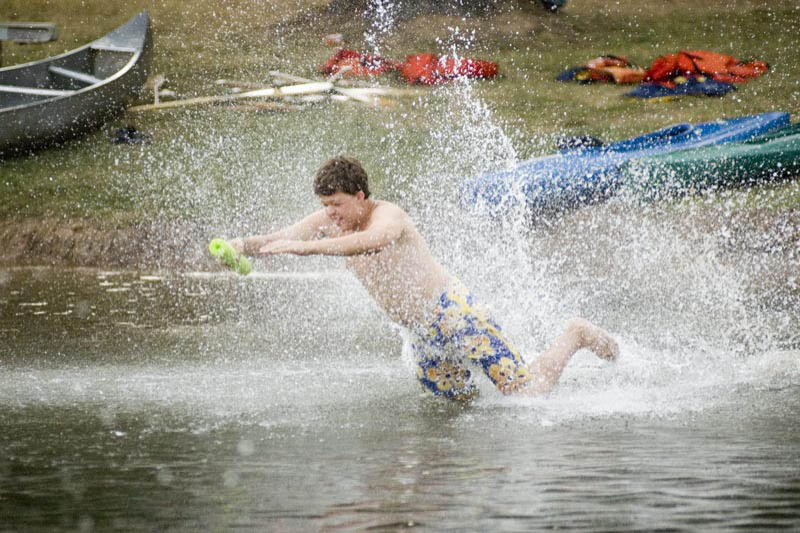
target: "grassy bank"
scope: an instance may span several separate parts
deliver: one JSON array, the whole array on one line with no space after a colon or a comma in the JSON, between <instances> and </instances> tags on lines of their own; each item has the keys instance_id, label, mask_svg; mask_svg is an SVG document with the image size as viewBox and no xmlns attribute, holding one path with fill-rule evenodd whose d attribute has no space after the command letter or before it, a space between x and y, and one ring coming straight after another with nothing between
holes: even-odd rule
<instances>
[{"instance_id":1,"label":"grassy bank","mask_svg":"<svg viewBox=\"0 0 800 533\"><path fill-rule=\"evenodd\" d=\"M351 48L368 49L376 43L382 55L398 59L415 52L449 52L498 61L502 76L472 85L467 96L472 106L459 107L463 94L431 89L424 97L404 100L390 110L366 110L351 105L331 104L294 112L260 113L222 108L180 109L168 112L128 114L95 133L67 145L0 162L0 218L65 217L129 224L144 220L205 218L211 222L251 225L271 220L264 207L281 205L305 190L303 182L323 158L339 150L358 154L370 166L383 193L415 186L415 174L431 170L431 160L452 149L456 155L433 170L451 178L490 169L505 157L495 145L478 144L488 154L481 161L472 145L459 154L458 136L468 136L470 121L481 122L474 109L482 105L521 159L551 151L553 134L592 134L612 141L679 122L696 122L776 110L790 111L796 121L800 103L800 62L796 57L800 19L800 7L793 1L748 0L697 2L693 0L622 2L575 0L555 14L530 1L464 2L454 8L427 1L401 3L384 28L376 22L371 2L350 0L246 1L226 4L209 0L187 3L179 0L85 1L4 0L3 16L8 20L51 21L59 24L60 40L42 45L3 44L3 65L51 56L93 40L144 8L150 11L155 42L152 71L167 77L166 87L185 97L221 93L217 78L265 82L269 70L276 69L311 78L333 50L322 43L322 35L342 32ZM606 85L584 86L554 82L557 73L604 53L623 55L645 66L659 55L682 49L706 49L769 62L771 72L723 98L688 97L675 101L654 103L622 97L629 87ZM153 143L142 147L114 146L108 140L110 130L128 123L152 135ZM780 209L796 209L799 202L794 184L771 186L771 195L757 195L756 203L774 200ZM385 78L380 83L403 86L399 78ZM492 136L479 123L477 135ZM465 122L464 131L452 123Z\"/></svg>"}]
</instances>

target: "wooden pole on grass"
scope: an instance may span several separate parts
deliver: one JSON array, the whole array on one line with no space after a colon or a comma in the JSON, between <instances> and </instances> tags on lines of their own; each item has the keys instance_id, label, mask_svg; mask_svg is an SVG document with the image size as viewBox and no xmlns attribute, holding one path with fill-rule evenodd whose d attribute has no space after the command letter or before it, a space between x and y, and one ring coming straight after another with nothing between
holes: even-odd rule
<instances>
[{"instance_id":1,"label":"wooden pole on grass","mask_svg":"<svg viewBox=\"0 0 800 533\"><path fill-rule=\"evenodd\" d=\"M236 94L198 97L144 105L132 106L127 110L134 112L159 110L172 108L192 106L205 104L229 102L243 99L256 98L281 97L329 92L334 88L332 82L311 82L279 87L270 87Z\"/></svg>"}]
</instances>

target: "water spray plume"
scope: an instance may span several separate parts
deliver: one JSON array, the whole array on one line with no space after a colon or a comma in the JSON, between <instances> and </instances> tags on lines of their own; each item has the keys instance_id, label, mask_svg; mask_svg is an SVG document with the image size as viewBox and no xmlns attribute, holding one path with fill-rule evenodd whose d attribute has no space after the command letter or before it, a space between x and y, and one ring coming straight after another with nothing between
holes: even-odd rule
<instances>
[{"instance_id":1,"label":"water spray plume","mask_svg":"<svg viewBox=\"0 0 800 533\"><path fill-rule=\"evenodd\" d=\"M391 0L371 0L365 14L366 17L372 20L371 28L364 34L364 39L373 53L380 56L380 41L390 32L394 25L395 19L396 6Z\"/></svg>"}]
</instances>

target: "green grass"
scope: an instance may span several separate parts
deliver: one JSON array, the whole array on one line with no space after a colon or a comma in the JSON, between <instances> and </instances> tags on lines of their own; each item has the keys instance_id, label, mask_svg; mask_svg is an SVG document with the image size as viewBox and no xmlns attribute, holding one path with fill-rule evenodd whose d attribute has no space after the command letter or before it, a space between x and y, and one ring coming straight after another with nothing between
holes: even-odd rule
<instances>
[{"instance_id":1,"label":"green grass","mask_svg":"<svg viewBox=\"0 0 800 533\"><path fill-rule=\"evenodd\" d=\"M380 41L381 54L398 59L416 52L443 53L455 47L461 54L499 62L500 78L475 84L468 97L485 105L520 157L529 157L553 150L547 140L558 134L592 134L608 140L625 138L678 122L696 122L776 110L792 111L795 121L800 103L800 63L795 52L800 25L800 7L793 1L746 0L698 2L694 0L619 2L575 0L557 14L547 13L532 1L497 2L495 7L417 17L402 17ZM216 107L124 115L99 131L67 145L0 162L0 218L75 217L99 220L207 219L214 223L258 222L276 215L267 213L306 193L309 176L325 157L343 150L358 155L374 174L377 188L388 197L417 187L419 174L435 174L451 184L464 174L486 170L503 158L503 149L480 131L470 146L459 147L459 137L471 134L460 122L480 121L462 103L464 92L431 91L423 98L403 101L391 110L366 110L351 105L329 104L295 112L256 113ZM153 72L167 76L167 87L184 96L219 94L216 78L264 81L272 68L311 78L333 50L322 45L321 36L341 31L352 48L363 49L373 22L364 17L367 1L335 2L351 9L326 11L327 0L221 2L172 0L116 2L96 1L5 0L3 16L8 20L49 21L59 24L60 40L42 45L3 44L3 65L35 60L68 50L95 39L146 7L151 14L154 39ZM771 71L723 98L689 98L656 103L624 98L627 87L607 85L584 86L554 82L557 73L604 53L622 54L645 66L659 55L693 47L768 61ZM153 136L154 142L142 148L110 144L107 134L122 124L132 124ZM797 208L800 201L791 184L773 185L782 208ZM381 83L402 86L400 78L386 78ZM755 195L768 204L775 195Z\"/></svg>"}]
</instances>

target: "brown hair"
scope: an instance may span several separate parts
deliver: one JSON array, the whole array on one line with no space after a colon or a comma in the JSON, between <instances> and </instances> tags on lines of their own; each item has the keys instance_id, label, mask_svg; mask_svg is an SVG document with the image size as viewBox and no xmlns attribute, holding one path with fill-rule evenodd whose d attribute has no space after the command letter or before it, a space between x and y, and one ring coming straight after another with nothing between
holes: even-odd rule
<instances>
[{"instance_id":1,"label":"brown hair","mask_svg":"<svg viewBox=\"0 0 800 533\"><path fill-rule=\"evenodd\" d=\"M362 191L367 199L370 195L368 184L368 177L360 162L353 158L345 156L336 156L325 162L316 173L314 180L314 191L317 196L329 196L339 192L353 194Z\"/></svg>"}]
</instances>

